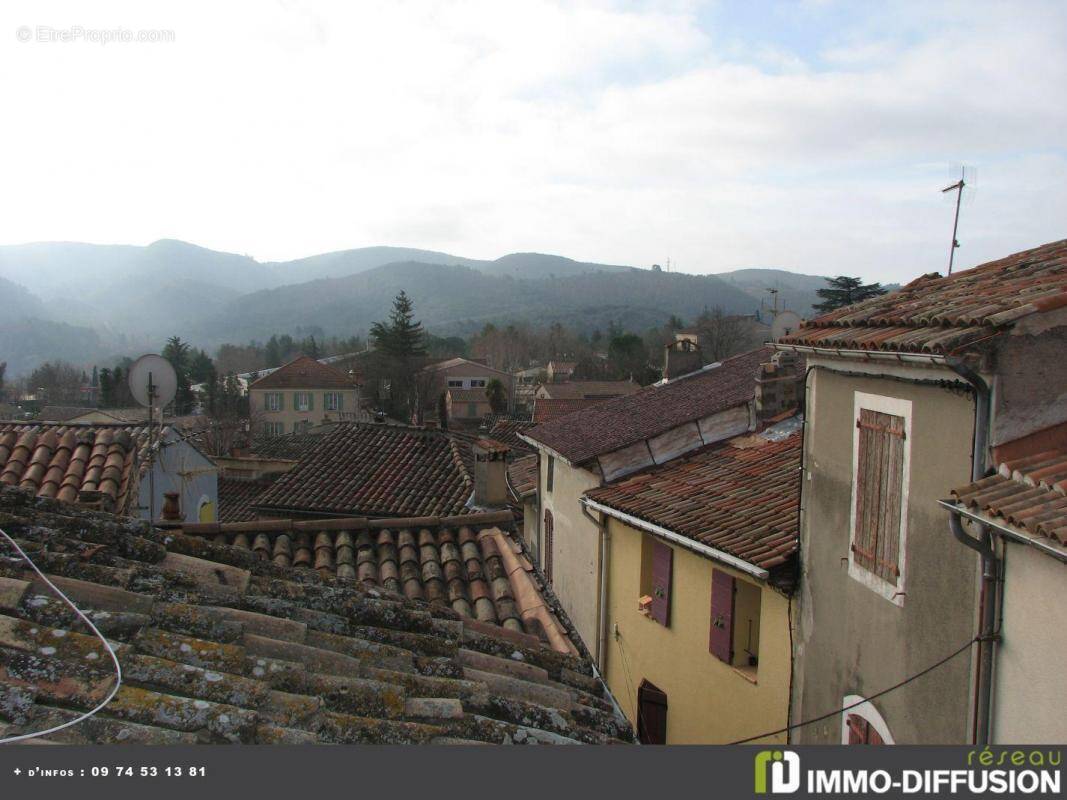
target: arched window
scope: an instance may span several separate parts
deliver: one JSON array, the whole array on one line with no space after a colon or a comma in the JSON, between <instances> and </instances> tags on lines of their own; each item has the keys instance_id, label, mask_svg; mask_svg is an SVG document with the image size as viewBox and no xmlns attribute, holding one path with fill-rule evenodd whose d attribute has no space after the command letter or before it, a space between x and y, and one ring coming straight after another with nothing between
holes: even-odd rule
<instances>
[{"instance_id":1,"label":"arched window","mask_svg":"<svg viewBox=\"0 0 1067 800\"><path fill-rule=\"evenodd\" d=\"M544 516L544 533L543 538L544 542L543 553L543 570L546 578L550 581L552 580L553 538L554 521L551 509L545 509Z\"/></svg>"},{"instance_id":2,"label":"arched window","mask_svg":"<svg viewBox=\"0 0 1067 800\"><path fill-rule=\"evenodd\" d=\"M895 744L885 721L872 703L859 696L851 695L844 698L843 707L849 710L842 713L841 744L866 744L870 745Z\"/></svg>"}]
</instances>

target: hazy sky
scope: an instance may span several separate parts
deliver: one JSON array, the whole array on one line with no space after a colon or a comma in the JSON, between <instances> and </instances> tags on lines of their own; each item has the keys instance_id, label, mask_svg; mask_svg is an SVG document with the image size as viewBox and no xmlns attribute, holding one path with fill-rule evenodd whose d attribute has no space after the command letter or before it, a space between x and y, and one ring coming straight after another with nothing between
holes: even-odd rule
<instances>
[{"instance_id":1,"label":"hazy sky","mask_svg":"<svg viewBox=\"0 0 1067 800\"><path fill-rule=\"evenodd\" d=\"M940 195L953 162L977 166L978 189L961 220L959 263L971 265L1067 235L1067 3L724 2L718 3L378 2L5 2L0 7L0 83L2 87L0 243L70 240L143 244L168 236L273 261L375 243L423 247L479 258L532 249L603 262L646 265L667 260L692 273L761 265L900 281L946 266L953 206ZM97 41L113 29L173 31L173 42ZM68 32L76 41L47 41Z\"/></svg>"}]
</instances>

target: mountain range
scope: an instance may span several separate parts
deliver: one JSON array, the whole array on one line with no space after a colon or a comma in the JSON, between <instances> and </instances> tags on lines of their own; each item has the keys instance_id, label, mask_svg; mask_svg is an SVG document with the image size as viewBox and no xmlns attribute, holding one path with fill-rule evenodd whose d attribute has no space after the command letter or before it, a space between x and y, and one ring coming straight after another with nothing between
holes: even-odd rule
<instances>
[{"instance_id":1,"label":"mountain range","mask_svg":"<svg viewBox=\"0 0 1067 800\"><path fill-rule=\"evenodd\" d=\"M494 260L473 259L440 252L396 247L369 247L321 254L285 262L260 262L249 256L215 251L177 240L161 240L145 246L53 242L0 246L0 308L7 309L0 325L0 360L9 362L8 375L23 374L45 360L61 358L81 364L158 349L170 334L210 350L225 342L241 343L289 332L316 330L326 335L365 334L373 321L386 317L395 293L404 288L414 301L417 314L429 330L440 335L468 335L489 322L561 323L588 332L615 322L634 332L662 324L673 313L689 321L706 308L718 307L729 313L750 313L772 301L767 288L777 288L779 306L807 315L824 278L781 270L747 269L714 275L694 275L587 262L538 253L513 253Z\"/></svg>"}]
</instances>

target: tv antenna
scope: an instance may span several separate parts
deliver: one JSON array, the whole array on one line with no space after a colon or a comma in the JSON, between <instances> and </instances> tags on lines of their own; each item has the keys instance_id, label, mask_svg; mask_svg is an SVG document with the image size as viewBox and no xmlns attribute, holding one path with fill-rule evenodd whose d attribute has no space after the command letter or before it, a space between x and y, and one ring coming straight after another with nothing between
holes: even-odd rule
<instances>
[{"instance_id":1,"label":"tv antenna","mask_svg":"<svg viewBox=\"0 0 1067 800\"><path fill-rule=\"evenodd\" d=\"M148 449L149 469L149 499L150 523L155 523L155 492L154 471L152 462L155 456L155 413L157 406L160 410L160 427L162 423L162 409L174 400L177 388L177 375L171 363L160 355L147 354L140 357L128 370L128 385L132 396L141 405L149 409L148 425L149 443Z\"/></svg>"},{"instance_id":2,"label":"tv antenna","mask_svg":"<svg viewBox=\"0 0 1067 800\"><path fill-rule=\"evenodd\" d=\"M956 192L955 212L948 270L950 276L953 270L955 250L960 247L957 235L961 204L964 197L964 190L970 187L969 197L973 191L976 180L974 168L962 165L952 167L950 173L959 172L958 180L941 190L946 196L952 192Z\"/></svg>"}]
</instances>

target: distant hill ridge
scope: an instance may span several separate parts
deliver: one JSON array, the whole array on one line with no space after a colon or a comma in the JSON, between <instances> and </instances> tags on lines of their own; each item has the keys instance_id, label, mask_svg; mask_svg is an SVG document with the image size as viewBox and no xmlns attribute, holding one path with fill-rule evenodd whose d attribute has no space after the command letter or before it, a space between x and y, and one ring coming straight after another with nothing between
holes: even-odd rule
<instances>
[{"instance_id":1,"label":"distant hill ridge","mask_svg":"<svg viewBox=\"0 0 1067 800\"><path fill-rule=\"evenodd\" d=\"M349 249L280 262L261 262L249 256L216 251L178 240L166 239L144 246L58 242L0 246L0 298L9 312L0 322L1 360L9 360L14 375L50 358L92 359L87 350L108 355L145 342L161 344L166 336L178 333L197 346L212 348L224 342L238 343L313 326L332 336L366 332L372 322L385 316L395 293L403 288L414 298L418 315L434 333L466 335L490 321L524 320L534 324L563 323L581 330L605 329L611 320L637 331L662 323L671 313L690 319L705 308L720 307L731 313L751 313L769 298L767 287L780 287L779 305L807 312L823 279L781 270L748 269L715 275L695 275L573 260L562 256L537 253L512 253L493 260L469 258L431 250L384 246ZM59 326L38 338L29 352L19 344L32 317L37 327ZM79 326L92 333L76 346L65 348L60 344L71 326Z\"/></svg>"}]
</instances>

